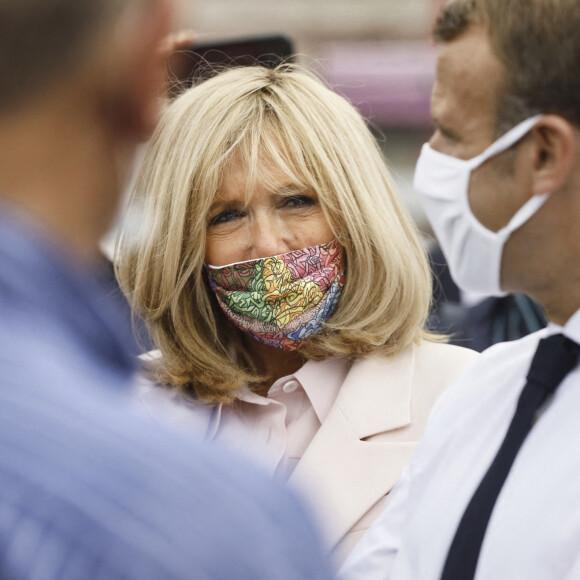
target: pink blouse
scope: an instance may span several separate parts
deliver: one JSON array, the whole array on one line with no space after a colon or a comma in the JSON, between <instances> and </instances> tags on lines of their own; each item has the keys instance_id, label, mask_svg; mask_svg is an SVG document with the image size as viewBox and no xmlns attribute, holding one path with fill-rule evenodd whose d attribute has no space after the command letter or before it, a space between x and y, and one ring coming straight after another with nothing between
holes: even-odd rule
<instances>
[{"instance_id":1,"label":"pink blouse","mask_svg":"<svg viewBox=\"0 0 580 580\"><path fill-rule=\"evenodd\" d=\"M246 389L241 392L234 406L220 406L214 416L211 427L211 438L235 447L239 446L256 458L272 473L288 479L329 412L347 375L350 364L345 358L322 361L309 361L295 373L278 379L271 387L267 397L260 396Z\"/></svg>"},{"instance_id":2,"label":"pink blouse","mask_svg":"<svg viewBox=\"0 0 580 580\"><path fill-rule=\"evenodd\" d=\"M308 361L295 373L278 379L270 388L267 397L258 395L246 388L241 391L233 405L207 406L181 396L163 391L144 378L139 378L138 393L140 402L151 415L164 415L204 434L210 440L222 443L257 460L269 473L287 479L291 474L327 416L337 396L351 365L347 358L337 358L324 361ZM177 402L177 406L164 400L168 394Z\"/></svg>"}]
</instances>

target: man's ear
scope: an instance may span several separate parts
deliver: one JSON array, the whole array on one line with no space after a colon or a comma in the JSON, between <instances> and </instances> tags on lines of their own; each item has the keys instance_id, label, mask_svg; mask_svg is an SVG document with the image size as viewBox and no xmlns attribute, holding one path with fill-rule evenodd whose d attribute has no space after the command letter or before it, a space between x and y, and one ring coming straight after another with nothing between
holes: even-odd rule
<instances>
[{"instance_id":1,"label":"man's ear","mask_svg":"<svg viewBox=\"0 0 580 580\"><path fill-rule=\"evenodd\" d=\"M574 130L573 126L562 117L555 115L545 115L538 122L529 135L533 139L532 158L533 193L537 195L557 191L568 181L576 160L577 148Z\"/></svg>"},{"instance_id":2,"label":"man's ear","mask_svg":"<svg viewBox=\"0 0 580 580\"><path fill-rule=\"evenodd\" d=\"M149 137L157 124L160 112L165 100L166 78L166 56L162 50L163 42L171 30L173 12L172 7L172 0L151 0L136 7L138 14L130 14L131 21L122 24L117 35L119 51L112 55L115 72L113 81L114 85L109 105L109 111L116 133L130 140L143 141Z\"/></svg>"}]
</instances>

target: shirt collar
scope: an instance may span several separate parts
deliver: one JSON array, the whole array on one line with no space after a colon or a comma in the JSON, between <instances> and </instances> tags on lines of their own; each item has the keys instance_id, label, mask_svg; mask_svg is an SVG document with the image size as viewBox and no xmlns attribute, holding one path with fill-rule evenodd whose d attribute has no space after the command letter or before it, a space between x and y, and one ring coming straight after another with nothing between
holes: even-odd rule
<instances>
[{"instance_id":1,"label":"shirt collar","mask_svg":"<svg viewBox=\"0 0 580 580\"><path fill-rule=\"evenodd\" d=\"M281 390L291 381L297 381L306 394L321 424L325 421L336 399L349 370L351 362L345 357L329 359L324 361L308 361L297 371L293 374L282 377L275 382L270 389L270 393ZM237 398L242 401L260 405L269 405L273 400L257 395L245 386L239 393Z\"/></svg>"},{"instance_id":2,"label":"shirt collar","mask_svg":"<svg viewBox=\"0 0 580 580\"><path fill-rule=\"evenodd\" d=\"M567 322L563 327L554 323L550 322L548 325L548 334L554 334L560 332L580 345L580 310L578 310Z\"/></svg>"},{"instance_id":3,"label":"shirt collar","mask_svg":"<svg viewBox=\"0 0 580 580\"><path fill-rule=\"evenodd\" d=\"M296 372L294 376L300 383L307 395L321 424L324 423L331 409L334 404L350 368L350 362L346 357L329 359L324 361L309 361Z\"/></svg>"}]
</instances>

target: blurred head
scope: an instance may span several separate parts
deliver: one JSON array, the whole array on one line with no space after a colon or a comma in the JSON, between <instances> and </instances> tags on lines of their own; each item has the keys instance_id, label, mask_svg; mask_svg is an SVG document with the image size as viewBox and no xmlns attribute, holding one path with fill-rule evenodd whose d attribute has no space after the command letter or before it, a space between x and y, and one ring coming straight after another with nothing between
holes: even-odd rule
<instances>
[{"instance_id":1,"label":"blurred head","mask_svg":"<svg viewBox=\"0 0 580 580\"><path fill-rule=\"evenodd\" d=\"M129 86L145 92L145 98L151 98L151 90L158 98L160 82L165 80L157 58L152 64L152 50L158 51L159 36L167 35L173 0L0 0L0 73L2 80L0 88L0 114L24 107L60 85L80 81L84 74L103 74L103 89L112 92L107 96L113 100L116 89L116 104L129 117L126 122L135 121L139 111L132 115L125 108L124 98L129 99ZM144 76L140 82L138 72Z\"/></svg>"},{"instance_id":2,"label":"blurred head","mask_svg":"<svg viewBox=\"0 0 580 580\"><path fill-rule=\"evenodd\" d=\"M204 263L222 264L276 254L336 239L344 250L346 262L345 286L336 310L321 332L310 337L299 350L306 358L319 359L342 355L360 356L376 352L393 355L421 336L431 294L430 275L416 230L397 197L393 182L372 135L355 109L308 72L293 66L282 66L272 71L258 66L229 70L187 91L170 106L153 137L131 200L130 212L137 216L135 225L127 224L119 245L118 266L120 280L137 313L142 316L163 356L157 379L163 382L194 389L195 394L210 401L229 400L242 383L256 380L240 334L221 313L204 276ZM232 364L232 347L237 352L237 364Z\"/></svg>"},{"instance_id":3,"label":"blurred head","mask_svg":"<svg viewBox=\"0 0 580 580\"><path fill-rule=\"evenodd\" d=\"M0 189L2 197L31 213L57 235L84 254L96 251L97 241L109 225L136 145L150 134L158 118L161 89L164 85L164 64L159 52L159 44L170 29L172 0L0 0Z\"/></svg>"},{"instance_id":4,"label":"blurred head","mask_svg":"<svg viewBox=\"0 0 580 580\"><path fill-rule=\"evenodd\" d=\"M0 111L15 106L22 101L43 91L47 86L57 83L86 60L106 28L111 26L128 4L137 0L0 0L0 74L2 81L0 88Z\"/></svg>"}]
</instances>

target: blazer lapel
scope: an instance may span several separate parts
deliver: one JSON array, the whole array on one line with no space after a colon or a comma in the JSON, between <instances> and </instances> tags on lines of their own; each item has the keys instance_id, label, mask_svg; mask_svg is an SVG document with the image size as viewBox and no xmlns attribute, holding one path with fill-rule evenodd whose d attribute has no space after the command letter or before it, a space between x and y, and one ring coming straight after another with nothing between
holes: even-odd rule
<instances>
[{"instance_id":1,"label":"blazer lapel","mask_svg":"<svg viewBox=\"0 0 580 580\"><path fill-rule=\"evenodd\" d=\"M411 422L411 399L415 348L411 346L393 359L387 360L373 357L356 362L352 367L327 418L298 464L290 480L309 496L320 519L329 549L333 548L365 513L392 488L398 479L401 471L409 463L416 446L414 442L366 441L362 439L406 426Z\"/></svg>"}]
</instances>

